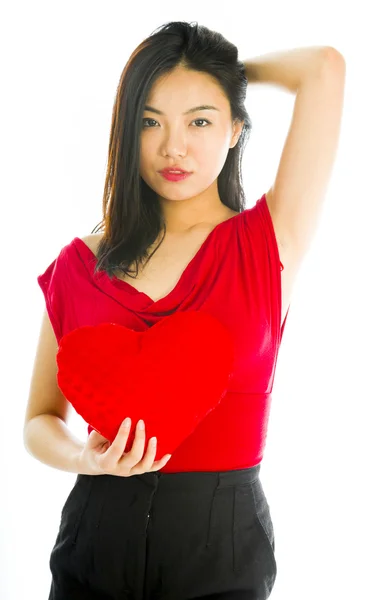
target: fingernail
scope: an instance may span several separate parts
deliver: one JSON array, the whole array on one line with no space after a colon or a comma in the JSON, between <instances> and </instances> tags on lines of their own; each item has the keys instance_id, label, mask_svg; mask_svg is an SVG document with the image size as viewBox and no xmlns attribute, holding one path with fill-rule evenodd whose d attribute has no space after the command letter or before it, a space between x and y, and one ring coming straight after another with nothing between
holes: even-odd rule
<instances>
[{"instance_id":1,"label":"fingernail","mask_svg":"<svg viewBox=\"0 0 381 600\"><path fill-rule=\"evenodd\" d=\"M143 420L139 420L138 424L138 428L139 430L143 430L144 428L144 424Z\"/></svg>"},{"instance_id":2,"label":"fingernail","mask_svg":"<svg viewBox=\"0 0 381 600\"><path fill-rule=\"evenodd\" d=\"M123 422L123 426L130 426L131 422L131 419L130 418L126 418Z\"/></svg>"}]
</instances>

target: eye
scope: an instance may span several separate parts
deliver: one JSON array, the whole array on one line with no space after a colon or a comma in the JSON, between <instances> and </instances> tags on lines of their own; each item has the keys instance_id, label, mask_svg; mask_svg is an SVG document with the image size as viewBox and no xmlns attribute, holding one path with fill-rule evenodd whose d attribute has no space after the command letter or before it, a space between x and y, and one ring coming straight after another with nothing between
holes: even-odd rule
<instances>
[{"instance_id":1,"label":"eye","mask_svg":"<svg viewBox=\"0 0 381 600\"><path fill-rule=\"evenodd\" d=\"M206 119L197 119L192 122L194 122L198 121L198 122L202 121L201 122L203 121L207 123L207 124L211 124L210 121L209 121ZM203 128L205 127L200 127Z\"/></svg>"},{"instance_id":2,"label":"eye","mask_svg":"<svg viewBox=\"0 0 381 600\"><path fill-rule=\"evenodd\" d=\"M143 118L143 127L147 126L146 125L145 121L146 123L146 121L150 121L157 122L154 119L150 118Z\"/></svg>"},{"instance_id":3,"label":"eye","mask_svg":"<svg viewBox=\"0 0 381 600\"><path fill-rule=\"evenodd\" d=\"M157 121L151 118L143 118L143 128L153 128L145 124L149 121L156 123L157 123ZM204 128L208 125L212 123L206 119L196 119L192 122L203 122L207 123L207 125L202 127L196 127L199 128Z\"/></svg>"}]
</instances>

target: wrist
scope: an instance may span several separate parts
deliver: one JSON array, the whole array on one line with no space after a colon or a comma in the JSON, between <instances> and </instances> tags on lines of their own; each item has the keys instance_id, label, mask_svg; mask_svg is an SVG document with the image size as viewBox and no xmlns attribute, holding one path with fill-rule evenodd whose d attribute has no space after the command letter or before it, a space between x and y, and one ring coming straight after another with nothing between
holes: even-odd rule
<instances>
[{"instance_id":1,"label":"wrist","mask_svg":"<svg viewBox=\"0 0 381 600\"><path fill-rule=\"evenodd\" d=\"M79 474L88 475L99 475L100 473L95 466L89 465L84 458L83 450L76 453L73 458L75 471Z\"/></svg>"}]
</instances>

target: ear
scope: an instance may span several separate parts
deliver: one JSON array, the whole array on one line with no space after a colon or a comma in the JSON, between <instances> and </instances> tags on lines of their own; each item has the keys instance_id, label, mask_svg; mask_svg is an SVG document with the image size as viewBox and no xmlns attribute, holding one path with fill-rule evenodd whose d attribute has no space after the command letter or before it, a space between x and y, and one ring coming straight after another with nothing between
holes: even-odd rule
<instances>
[{"instance_id":1,"label":"ear","mask_svg":"<svg viewBox=\"0 0 381 600\"><path fill-rule=\"evenodd\" d=\"M234 148L238 141L241 134L244 123L244 121L234 121L233 126L233 133L231 138L230 147L230 148Z\"/></svg>"}]
</instances>

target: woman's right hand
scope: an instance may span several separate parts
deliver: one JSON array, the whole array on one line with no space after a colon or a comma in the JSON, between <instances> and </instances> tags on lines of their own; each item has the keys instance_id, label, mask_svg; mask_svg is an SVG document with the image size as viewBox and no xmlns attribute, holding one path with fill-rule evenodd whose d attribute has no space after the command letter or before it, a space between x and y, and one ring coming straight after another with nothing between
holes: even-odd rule
<instances>
[{"instance_id":1,"label":"woman's right hand","mask_svg":"<svg viewBox=\"0 0 381 600\"><path fill-rule=\"evenodd\" d=\"M145 443L145 429L141 430L136 427L134 441L130 451L126 453L124 452L131 427L131 419L130 424L126 426L123 421L113 442L110 444L109 440L101 435L95 430L91 431L87 439L84 447L78 457L78 463L79 473L95 475L107 474L126 477L159 470L167 463L171 456L167 454L158 461L154 461L156 450L156 445L151 437L148 444L146 453L143 459Z\"/></svg>"}]
</instances>

